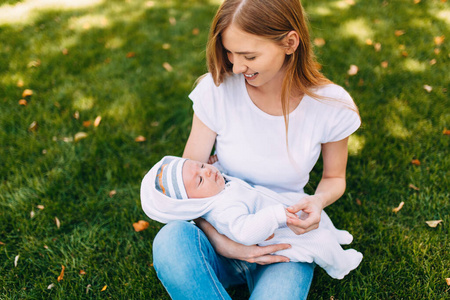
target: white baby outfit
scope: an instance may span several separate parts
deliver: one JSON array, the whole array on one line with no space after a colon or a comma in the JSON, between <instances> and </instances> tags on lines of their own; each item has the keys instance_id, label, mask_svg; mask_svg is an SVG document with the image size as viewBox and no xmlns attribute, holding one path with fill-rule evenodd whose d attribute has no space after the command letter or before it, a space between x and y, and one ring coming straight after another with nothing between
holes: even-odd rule
<instances>
[{"instance_id":1,"label":"white baby outfit","mask_svg":"<svg viewBox=\"0 0 450 300\"><path fill-rule=\"evenodd\" d=\"M141 201L144 212L152 219L164 223L176 220L189 220L203 217L222 234L239 243L247 245L258 244L262 246L271 244L286 243L292 244L292 248L275 253L288 257L291 261L314 262L326 270L331 277L341 279L358 266L362 259L362 254L353 249L343 250L340 244L350 244L353 238L351 234L346 231L336 229L326 213L322 212L319 228L302 235L295 235L286 225L285 206L295 203L304 195L292 192L279 194L261 186L251 186L240 179L224 175L228 181L224 190L215 196L207 198L192 199L176 199L168 197L155 188L155 179L158 170L161 165L161 160L148 173L143 179L141 187ZM274 233L275 235L272 239L264 241Z\"/></svg>"}]
</instances>

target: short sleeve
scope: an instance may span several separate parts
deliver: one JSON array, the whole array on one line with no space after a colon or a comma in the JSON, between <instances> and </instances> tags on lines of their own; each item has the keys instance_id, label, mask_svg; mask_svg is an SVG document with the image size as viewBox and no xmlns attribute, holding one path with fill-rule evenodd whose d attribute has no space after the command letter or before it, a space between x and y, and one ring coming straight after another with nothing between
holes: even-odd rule
<instances>
[{"instance_id":1,"label":"short sleeve","mask_svg":"<svg viewBox=\"0 0 450 300\"><path fill-rule=\"evenodd\" d=\"M343 88L340 96L336 104L331 105L332 110L329 116L327 127L327 134L324 143L333 142L339 141L349 136L353 133L359 128L361 124L361 120L357 111L356 106L351 97Z\"/></svg>"},{"instance_id":2,"label":"short sleeve","mask_svg":"<svg viewBox=\"0 0 450 300\"><path fill-rule=\"evenodd\" d=\"M220 98L220 92L218 88L214 83L211 74L207 73L202 79L201 78L198 84L190 94L189 97L193 102L193 109L196 116L210 129L216 133L218 133L219 127L218 120L220 119L218 115L220 111L217 106Z\"/></svg>"}]
</instances>

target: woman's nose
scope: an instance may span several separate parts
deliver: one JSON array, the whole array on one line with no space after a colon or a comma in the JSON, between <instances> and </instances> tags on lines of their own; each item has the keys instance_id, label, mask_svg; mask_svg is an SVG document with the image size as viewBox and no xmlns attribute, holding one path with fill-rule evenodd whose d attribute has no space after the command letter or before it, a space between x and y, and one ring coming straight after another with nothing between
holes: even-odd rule
<instances>
[{"instance_id":1,"label":"woman's nose","mask_svg":"<svg viewBox=\"0 0 450 300\"><path fill-rule=\"evenodd\" d=\"M234 59L233 66L233 73L238 74L243 73L247 70L247 66L239 59Z\"/></svg>"}]
</instances>

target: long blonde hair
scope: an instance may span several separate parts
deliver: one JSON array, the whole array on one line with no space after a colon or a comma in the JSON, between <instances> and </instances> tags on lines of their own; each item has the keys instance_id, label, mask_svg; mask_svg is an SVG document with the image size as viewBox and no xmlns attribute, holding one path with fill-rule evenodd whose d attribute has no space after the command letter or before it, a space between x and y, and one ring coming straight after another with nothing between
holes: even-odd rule
<instances>
[{"instance_id":1,"label":"long blonde hair","mask_svg":"<svg viewBox=\"0 0 450 300\"><path fill-rule=\"evenodd\" d=\"M226 51L222 43L221 37L224 31L232 24L244 31L265 38L283 46L282 42L289 32L294 31L299 35L299 45L294 53L285 57L285 74L282 85L281 101L287 134L289 119L289 99L294 93L306 94L314 98L318 98L310 89L331 83L319 70L319 66L313 52L308 29L307 17L299 0L225 0L218 10L214 18L210 29L206 53L208 69L212 76L214 81L217 86L223 82L225 77L232 74L232 65L227 57Z\"/></svg>"}]
</instances>

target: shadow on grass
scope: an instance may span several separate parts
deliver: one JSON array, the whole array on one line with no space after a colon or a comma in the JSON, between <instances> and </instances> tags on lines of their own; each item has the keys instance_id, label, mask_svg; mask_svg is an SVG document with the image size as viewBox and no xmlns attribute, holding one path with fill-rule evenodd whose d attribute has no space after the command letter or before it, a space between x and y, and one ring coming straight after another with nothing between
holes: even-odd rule
<instances>
[{"instance_id":1,"label":"shadow on grass","mask_svg":"<svg viewBox=\"0 0 450 300\"><path fill-rule=\"evenodd\" d=\"M25 19L13 20L0 26L0 126L1 230L2 254L3 294L7 297L66 297L102 295L101 289L106 283L109 287L103 294L111 297L152 298L167 298L151 267L151 241L161 225L152 221L150 230L139 233L132 232L131 223L145 218L139 204L139 182L152 164L165 154L180 155L188 135L192 115L191 104L187 97L197 77L206 72L204 52L209 24L218 4L205 1L100 1L76 8L31 10ZM351 155L348 170L348 193L328 210L335 222L355 235L355 248L361 250L366 257L361 267L342 281L332 281L319 269L312 285L311 298L409 297L419 289L426 289L429 296L442 296L446 293L440 284L445 268L441 264L450 261L442 252L448 244L448 228L432 232L418 225L416 220L432 218L448 220L449 176L450 162L448 156L449 140L441 131L450 127L448 88L448 42L436 46L434 36L449 36L448 6L438 1L423 1L416 5L409 1L355 1L356 5L349 5L350 1L317 1L303 1L310 16L313 38L323 37L327 44L315 49L326 75L349 91L359 106L364 127L350 140ZM26 106L17 105L25 88L34 90ZM56 282L61 264L69 266L65 281ZM402 201L408 202L399 216L389 212ZM439 254L429 257L421 245L424 238L430 244L427 249ZM320 163L312 177L311 190L320 178ZM73 143L73 136L80 131L88 133L87 138ZM352 63L360 68L355 76L346 73ZM245 288L238 288L236 298L246 298ZM24 5L34 1L7 1L2 3ZM17 268L13 267L14 256L20 253L21 260ZM28 129L33 120L38 123L37 131ZM97 116L103 117L97 128L92 124ZM413 158L421 159L421 167L410 163ZM77 274L80 269L89 271L87 278ZM141 135L147 139L142 144L134 141ZM410 183L419 186L420 192L407 187ZM55 216L61 221L61 229L54 225ZM55 283L59 287L47 290L49 283ZM88 284L92 286L91 294L84 293ZM431 93L424 90L424 84L432 87ZM399 284L405 287L401 292L395 291ZM111 190L118 192L113 198L108 195ZM44 210L35 209L37 204L44 205ZM373 45L378 43L382 46L378 52ZM414 244L406 236L419 239ZM409 282L419 282L407 288ZM397 29L405 33L395 35ZM30 219L30 210L36 215Z\"/></svg>"}]
</instances>

